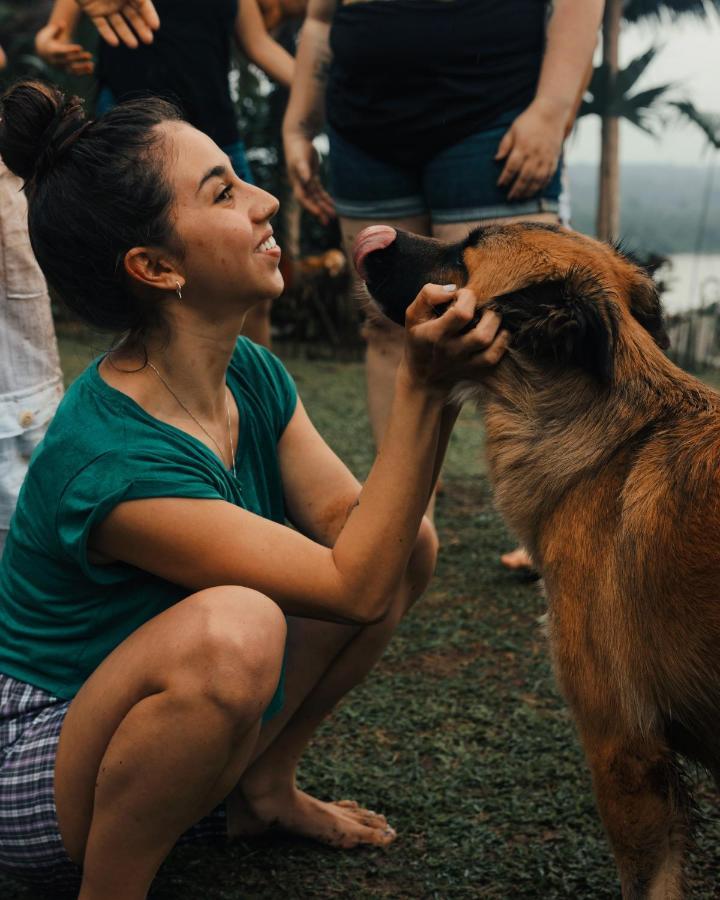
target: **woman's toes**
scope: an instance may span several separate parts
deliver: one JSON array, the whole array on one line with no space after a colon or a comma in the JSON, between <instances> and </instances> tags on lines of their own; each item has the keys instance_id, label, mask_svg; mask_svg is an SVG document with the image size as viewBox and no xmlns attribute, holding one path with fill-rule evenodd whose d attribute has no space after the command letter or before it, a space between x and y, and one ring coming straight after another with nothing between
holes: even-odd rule
<instances>
[{"instance_id":1,"label":"woman's toes","mask_svg":"<svg viewBox=\"0 0 720 900\"><path fill-rule=\"evenodd\" d=\"M334 805L341 807L357 809L359 806L358 802L351 800L345 800L335 801Z\"/></svg>"}]
</instances>

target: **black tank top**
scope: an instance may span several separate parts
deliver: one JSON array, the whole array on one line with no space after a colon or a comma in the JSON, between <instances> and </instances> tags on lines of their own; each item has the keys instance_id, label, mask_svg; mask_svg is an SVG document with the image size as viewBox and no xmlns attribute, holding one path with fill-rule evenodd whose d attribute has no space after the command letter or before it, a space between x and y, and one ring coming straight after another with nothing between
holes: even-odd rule
<instances>
[{"instance_id":1,"label":"black tank top","mask_svg":"<svg viewBox=\"0 0 720 900\"><path fill-rule=\"evenodd\" d=\"M408 166L420 165L443 149L488 126L509 111L527 106L534 97L544 50L546 0L371 0L340 6L334 15L330 36L332 55L326 103L328 121L341 136L378 158Z\"/></svg>"},{"instance_id":2,"label":"black tank top","mask_svg":"<svg viewBox=\"0 0 720 900\"><path fill-rule=\"evenodd\" d=\"M222 147L238 141L238 129L228 81L232 35L238 8L238 0L154 0L161 24L152 44L130 49L124 46L114 48L100 41L98 75L101 86L108 86L117 101L150 94L173 100L180 105L190 123L210 136Z\"/></svg>"}]
</instances>

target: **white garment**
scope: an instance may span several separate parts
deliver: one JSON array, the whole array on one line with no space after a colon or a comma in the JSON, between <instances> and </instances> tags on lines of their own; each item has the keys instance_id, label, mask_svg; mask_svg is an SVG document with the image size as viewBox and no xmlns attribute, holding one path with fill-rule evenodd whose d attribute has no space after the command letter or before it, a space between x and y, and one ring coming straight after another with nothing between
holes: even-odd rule
<instances>
[{"instance_id":1,"label":"white garment","mask_svg":"<svg viewBox=\"0 0 720 900\"><path fill-rule=\"evenodd\" d=\"M27 208L21 181L0 162L0 554L3 541L32 450L40 440L62 396L62 376L47 287L30 245L27 227Z\"/></svg>"}]
</instances>

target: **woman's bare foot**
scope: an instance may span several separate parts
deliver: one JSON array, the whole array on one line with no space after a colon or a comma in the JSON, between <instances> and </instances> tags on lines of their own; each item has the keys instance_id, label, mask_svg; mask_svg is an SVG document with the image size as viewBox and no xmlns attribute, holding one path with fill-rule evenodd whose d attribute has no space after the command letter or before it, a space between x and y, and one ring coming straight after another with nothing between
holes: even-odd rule
<instances>
[{"instance_id":1,"label":"woman's bare foot","mask_svg":"<svg viewBox=\"0 0 720 900\"><path fill-rule=\"evenodd\" d=\"M246 791L241 797L237 791L228 801L228 834L232 837L256 835L271 829L278 829L313 839L330 846L347 849L362 845L386 846L396 839L396 832L387 822L384 816L363 808L353 801L323 802L293 787L288 790L249 797Z\"/></svg>"},{"instance_id":2,"label":"woman's bare foot","mask_svg":"<svg viewBox=\"0 0 720 900\"><path fill-rule=\"evenodd\" d=\"M500 558L501 564L505 567L511 570L533 570L534 566L531 558L527 551L522 545L513 550L504 554Z\"/></svg>"}]
</instances>

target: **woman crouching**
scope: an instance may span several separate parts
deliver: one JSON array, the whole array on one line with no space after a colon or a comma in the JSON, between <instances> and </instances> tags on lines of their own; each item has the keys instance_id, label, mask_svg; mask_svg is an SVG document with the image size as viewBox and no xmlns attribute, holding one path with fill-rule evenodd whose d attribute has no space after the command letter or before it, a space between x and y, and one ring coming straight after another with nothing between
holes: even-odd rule
<instances>
[{"instance_id":1,"label":"woman crouching","mask_svg":"<svg viewBox=\"0 0 720 900\"><path fill-rule=\"evenodd\" d=\"M340 847L389 844L396 834L383 817L349 802L322 802L297 789L295 767L319 723L378 660L403 614L422 593L433 572L438 541L424 514L457 411L446 403L451 385L498 361L506 342L493 313L462 335L474 312L471 293L427 285L408 312L405 351L387 435L363 487L315 432L285 368L271 353L238 336L248 309L280 294L283 284L270 221L279 206L271 195L238 179L220 149L163 101L146 100L120 105L97 121L85 122L79 103L40 83L22 83L3 97L0 151L9 168L25 179L32 245L50 286L87 324L123 334L115 349L93 362L69 389L31 466L12 524L0 572L0 864L16 874L49 882L81 877L80 900L144 899L157 869L176 842L214 833L253 834L272 825ZM439 318L432 307L456 300Z\"/></svg>"}]
</instances>

